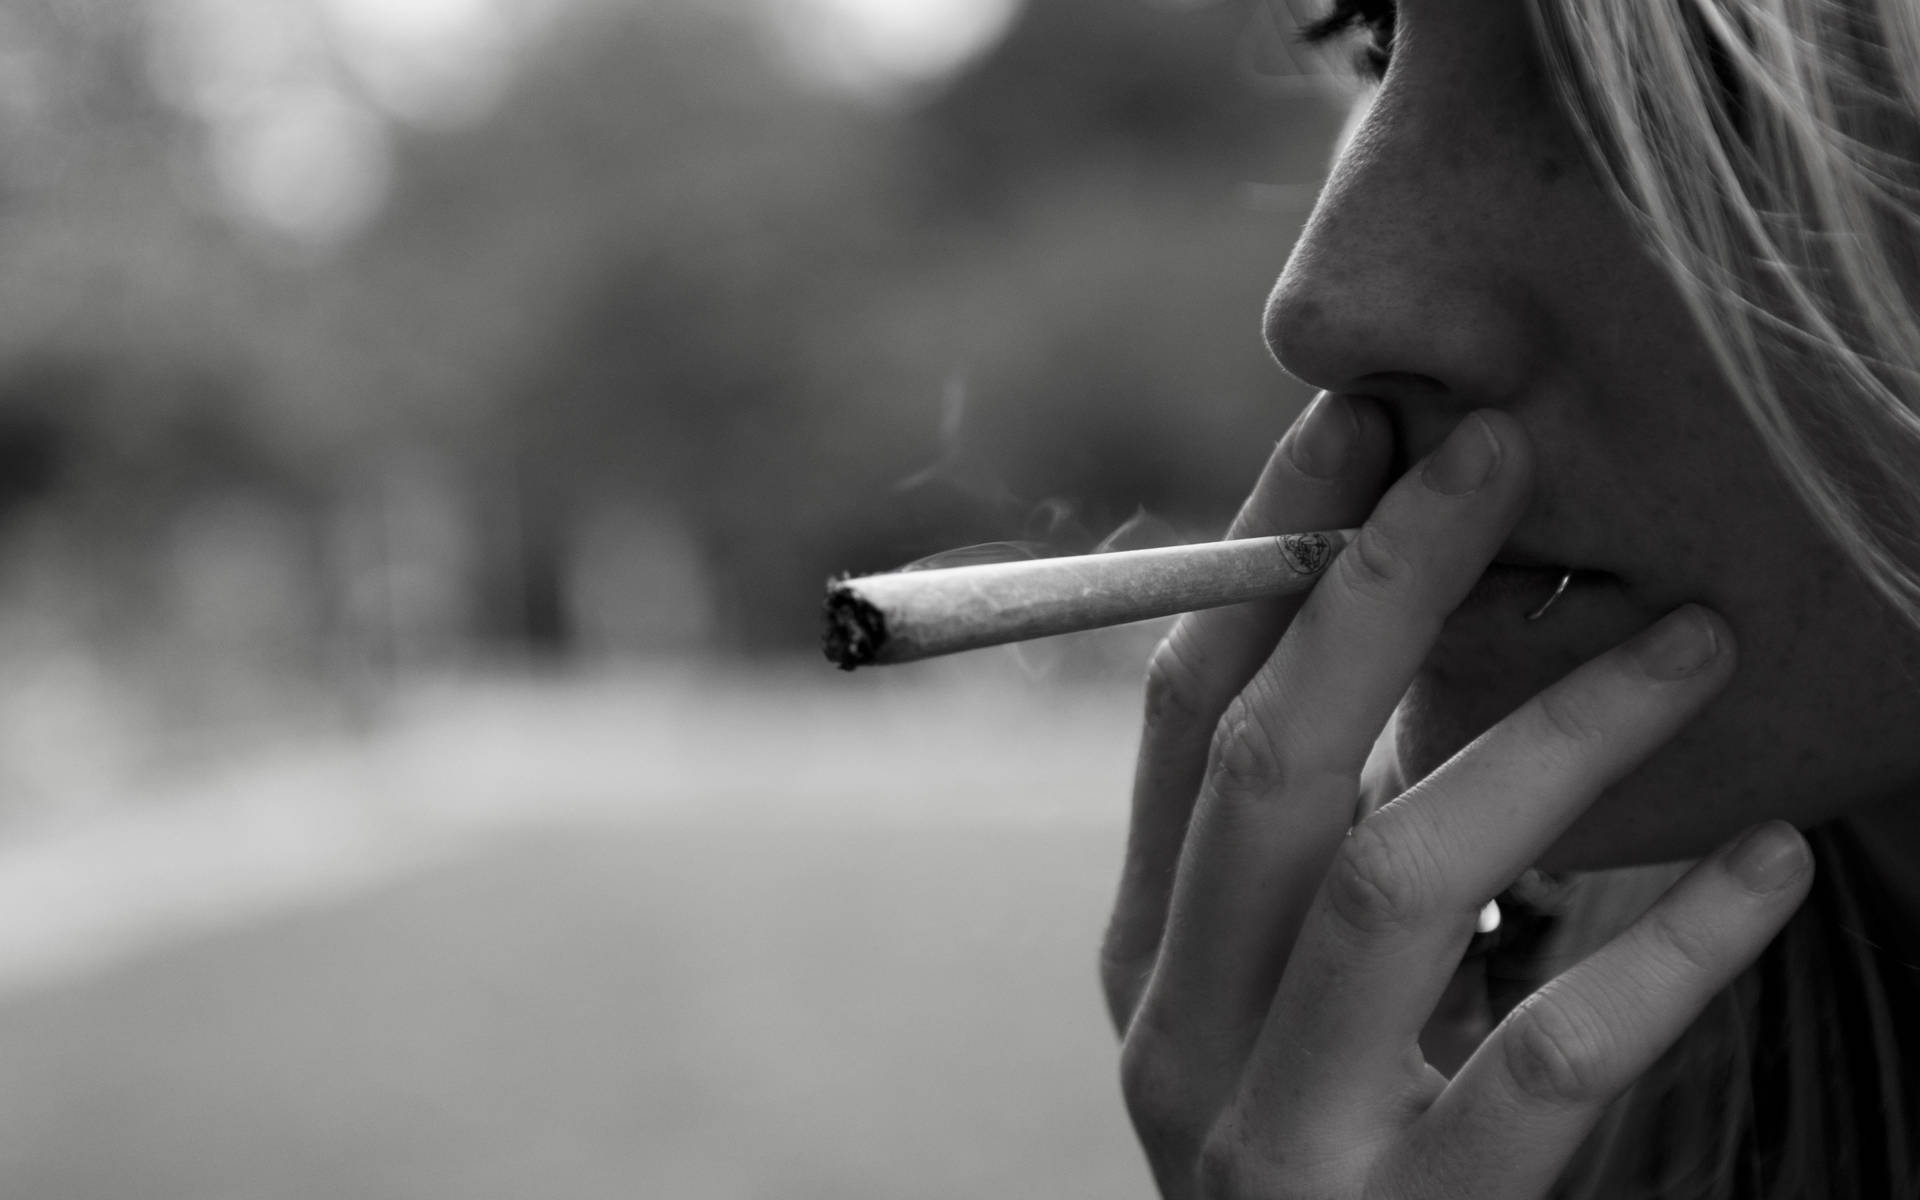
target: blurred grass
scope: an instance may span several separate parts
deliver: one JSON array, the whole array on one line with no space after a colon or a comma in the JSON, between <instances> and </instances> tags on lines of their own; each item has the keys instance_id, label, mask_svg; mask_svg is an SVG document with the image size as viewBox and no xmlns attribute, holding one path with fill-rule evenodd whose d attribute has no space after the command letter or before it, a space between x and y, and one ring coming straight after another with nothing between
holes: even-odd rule
<instances>
[{"instance_id":1,"label":"blurred grass","mask_svg":"<svg viewBox=\"0 0 1920 1200\"><path fill-rule=\"evenodd\" d=\"M369 887L363 879L169 934L109 963L18 990L0 1009L0 1192L37 1198L622 1197L1146 1196L1151 1193L1123 1117L1092 962L1123 834L1131 688L1030 682L1009 658L989 656L892 675L640 673L585 683L512 683L419 693L374 740L336 746L358 772L330 775L405 799L371 806L393 838L441 846ZM218 870L149 887L218 888ZM205 821L209 836L233 836L245 823ZM259 780L288 777L263 759Z\"/></svg>"}]
</instances>

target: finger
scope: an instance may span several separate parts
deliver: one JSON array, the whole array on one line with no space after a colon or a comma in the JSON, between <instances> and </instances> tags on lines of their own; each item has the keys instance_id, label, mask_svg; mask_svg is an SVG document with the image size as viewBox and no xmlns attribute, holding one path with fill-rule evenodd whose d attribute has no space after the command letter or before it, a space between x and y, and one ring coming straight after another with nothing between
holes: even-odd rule
<instances>
[{"instance_id":1,"label":"finger","mask_svg":"<svg viewBox=\"0 0 1920 1200\"><path fill-rule=\"evenodd\" d=\"M1285 1079L1291 1103L1345 1129L1394 1118L1383 1097L1430 1097L1438 1082L1413 1050L1459 962L1485 901L1515 880L1600 794L1671 737L1721 689L1733 670L1732 634L1716 616L1689 605L1542 691L1411 790L1355 826L1337 852L1303 926L1250 1068L1250 1085ZM1268 1107L1268 1118L1283 1124L1290 1114ZM1349 1048L1336 1059L1323 1053L1328 1045Z\"/></svg>"},{"instance_id":2,"label":"finger","mask_svg":"<svg viewBox=\"0 0 1920 1200\"><path fill-rule=\"evenodd\" d=\"M1760 827L1691 870L1635 924L1601 949L1521 1003L1483 1044L1396 1150L1385 1176L1436 1188L1432 1194L1528 1198L1544 1195L1610 1102L1655 1062L1721 990L1760 955L1808 894L1813 864L1805 842L1792 827L1776 820ZM1386 1187L1383 1194L1412 1194L1412 1187Z\"/></svg>"},{"instance_id":3,"label":"finger","mask_svg":"<svg viewBox=\"0 0 1920 1200\"><path fill-rule=\"evenodd\" d=\"M1368 748L1425 655L1442 622L1479 575L1523 506L1531 476L1531 452L1517 423L1497 412L1467 418L1435 455L1395 484L1310 597L1252 683L1230 707L1220 729L1179 871L1162 953L1142 1005L1142 1018L1190 1054L1224 1058L1222 1043L1243 1057L1263 1023L1296 929L1332 854L1352 822L1359 776ZM1472 466L1476 454L1487 474L1466 485L1456 468Z\"/></svg>"},{"instance_id":4,"label":"finger","mask_svg":"<svg viewBox=\"0 0 1920 1200\"><path fill-rule=\"evenodd\" d=\"M1103 953L1103 972L1116 1026L1123 1031L1158 948L1179 853L1204 768L1210 739L1222 712L1264 660L1302 601L1295 596L1184 615L1154 654L1147 685L1146 716L1132 799L1132 819L1121 884ZM1384 416L1374 401L1322 393L1283 438L1228 533L1229 539L1358 525L1378 495L1391 449L1391 434Z\"/></svg>"}]
</instances>

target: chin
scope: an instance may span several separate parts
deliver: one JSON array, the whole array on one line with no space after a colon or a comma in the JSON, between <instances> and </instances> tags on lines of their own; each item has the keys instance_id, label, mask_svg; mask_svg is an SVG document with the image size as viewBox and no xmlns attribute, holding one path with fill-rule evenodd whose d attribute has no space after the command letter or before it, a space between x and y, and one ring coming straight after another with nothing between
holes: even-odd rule
<instances>
[{"instance_id":1,"label":"chin","mask_svg":"<svg viewBox=\"0 0 1920 1200\"><path fill-rule=\"evenodd\" d=\"M1695 778L1688 765L1695 752L1705 750L1684 729L1678 738L1603 792L1534 864L1550 872L1599 870L1680 860L1708 854L1721 838L1737 831L1738 820L1722 831L1677 820L1672 800L1682 780ZM1541 678L1520 670L1468 681L1443 671L1423 671L1408 690L1395 715L1393 750L1401 787L1410 787L1431 773L1561 675L1562 671L1542 665ZM1697 787L1687 791L1697 802L1687 815L1703 820L1723 807L1697 794ZM1750 797L1735 810L1752 804Z\"/></svg>"},{"instance_id":2,"label":"chin","mask_svg":"<svg viewBox=\"0 0 1920 1200\"><path fill-rule=\"evenodd\" d=\"M1395 748L1397 764L1406 787L1417 783L1499 722L1558 677L1557 672L1511 670L1470 674L1430 668L1420 671L1399 704L1395 719Z\"/></svg>"}]
</instances>

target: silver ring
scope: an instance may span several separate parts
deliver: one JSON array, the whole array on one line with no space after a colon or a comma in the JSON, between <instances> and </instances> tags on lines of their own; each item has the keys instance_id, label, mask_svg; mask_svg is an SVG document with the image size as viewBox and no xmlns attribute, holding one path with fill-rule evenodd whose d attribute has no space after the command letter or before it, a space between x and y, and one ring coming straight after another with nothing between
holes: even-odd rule
<instances>
[{"instance_id":1,"label":"silver ring","mask_svg":"<svg viewBox=\"0 0 1920 1200\"><path fill-rule=\"evenodd\" d=\"M1561 578L1556 588L1546 601L1537 609L1527 615L1525 620L1534 621L1540 619L1565 591L1571 582L1573 573L1570 569Z\"/></svg>"}]
</instances>

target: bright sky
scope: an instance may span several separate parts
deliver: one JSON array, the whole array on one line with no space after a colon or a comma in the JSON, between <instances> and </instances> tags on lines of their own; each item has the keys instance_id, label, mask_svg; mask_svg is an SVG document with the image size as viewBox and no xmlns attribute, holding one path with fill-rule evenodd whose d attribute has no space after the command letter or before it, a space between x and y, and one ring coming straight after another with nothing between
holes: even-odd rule
<instances>
[{"instance_id":1,"label":"bright sky","mask_svg":"<svg viewBox=\"0 0 1920 1200\"><path fill-rule=\"evenodd\" d=\"M855 92L882 97L938 80L993 44L1017 16L1023 0L762 0L762 9L801 69L823 82Z\"/></svg>"}]
</instances>

